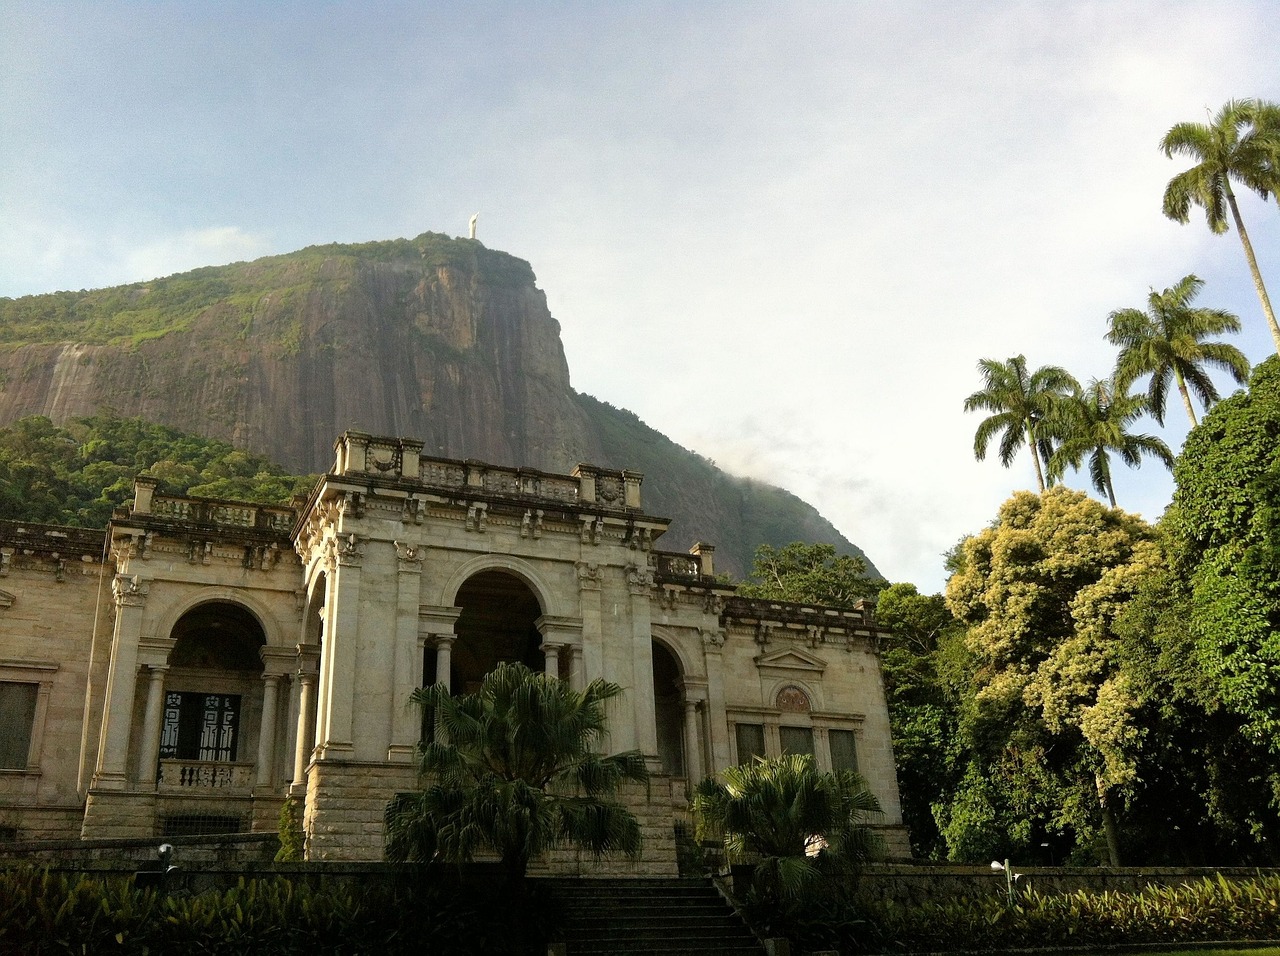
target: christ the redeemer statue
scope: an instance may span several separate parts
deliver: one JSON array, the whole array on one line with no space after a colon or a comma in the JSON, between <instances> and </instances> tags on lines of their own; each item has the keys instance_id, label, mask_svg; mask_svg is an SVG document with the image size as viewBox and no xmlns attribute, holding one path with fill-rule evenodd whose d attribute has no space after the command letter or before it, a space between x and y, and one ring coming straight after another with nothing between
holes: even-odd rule
<instances>
[{"instance_id":1,"label":"christ the redeemer statue","mask_svg":"<svg viewBox=\"0 0 1280 956\"><path fill-rule=\"evenodd\" d=\"M474 240L476 237L478 214L477 212L470 218L469 225L469 238Z\"/></svg>"}]
</instances>

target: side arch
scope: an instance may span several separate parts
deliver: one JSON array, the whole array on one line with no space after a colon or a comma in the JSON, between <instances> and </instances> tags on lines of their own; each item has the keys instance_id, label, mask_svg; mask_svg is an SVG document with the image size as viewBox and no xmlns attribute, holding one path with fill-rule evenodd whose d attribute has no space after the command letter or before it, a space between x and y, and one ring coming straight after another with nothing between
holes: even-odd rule
<instances>
[{"instance_id":1,"label":"side arch","mask_svg":"<svg viewBox=\"0 0 1280 956\"><path fill-rule=\"evenodd\" d=\"M651 639L670 653L679 665L682 677L700 680L706 680L705 656L700 652L700 636L684 640L677 638L671 629L660 626L650 626Z\"/></svg>"},{"instance_id":2,"label":"side arch","mask_svg":"<svg viewBox=\"0 0 1280 956\"><path fill-rule=\"evenodd\" d=\"M297 641L292 638L286 639L284 626L265 604L253 596L250 591L222 586L213 586L204 588L175 602L166 608L158 619L151 637L163 640L168 639L180 619L190 611L204 604L217 602L240 606L254 617L262 629L266 647L292 647Z\"/></svg>"}]
</instances>

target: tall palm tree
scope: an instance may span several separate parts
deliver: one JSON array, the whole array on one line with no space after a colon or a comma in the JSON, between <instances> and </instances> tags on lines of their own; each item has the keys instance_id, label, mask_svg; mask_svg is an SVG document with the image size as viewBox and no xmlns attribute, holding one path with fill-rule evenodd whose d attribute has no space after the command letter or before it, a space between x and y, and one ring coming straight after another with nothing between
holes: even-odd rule
<instances>
[{"instance_id":1,"label":"tall palm tree","mask_svg":"<svg viewBox=\"0 0 1280 956\"><path fill-rule=\"evenodd\" d=\"M439 739L420 745L420 766L427 784L422 791L398 795L386 809L387 857L394 861L469 862L478 850L496 851L515 895L521 895L529 861L550 848L567 843L582 846L597 855L616 850L635 857L640 847L640 828L633 814L609 798L625 780L647 781L648 775L643 755L636 750L605 757L594 750L605 731L605 704L623 692L620 686L597 678L579 693L566 683L514 663L502 663L485 677L478 692L453 698L441 683L415 692L411 699L434 717Z\"/></svg>"},{"instance_id":2,"label":"tall palm tree","mask_svg":"<svg viewBox=\"0 0 1280 956\"><path fill-rule=\"evenodd\" d=\"M984 460L990 440L999 433L999 453L1002 466L1009 467L1019 448L1024 444L1031 450L1039 491L1045 491L1045 477L1041 461L1050 458L1050 441L1043 429L1043 423L1059 399L1078 387L1076 380L1061 367L1044 366L1028 374L1025 356L1017 355L1004 362L988 359L979 360L978 368L984 379L984 388L966 398L964 406L966 412L981 410L994 413L980 424L975 434L974 453L977 460Z\"/></svg>"},{"instance_id":3,"label":"tall palm tree","mask_svg":"<svg viewBox=\"0 0 1280 956\"><path fill-rule=\"evenodd\" d=\"M869 859L877 847L875 837L866 825L868 816L881 810L875 797L856 774L849 771L819 772L809 754L793 754L767 760L760 759L722 771L720 780L706 778L695 791L693 811L701 833L722 837L729 859L758 858L753 889L772 899L795 899L818 885L824 874L843 874Z\"/></svg>"},{"instance_id":4,"label":"tall palm tree","mask_svg":"<svg viewBox=\"0 0 1280 956\"><path fill-rule=\"evenodd\" d=\"M1193 390L1206 408L1220 397L1204 366L1211 366L1227 371L1239 385L1247 381L1251 364L1240 350L1226 343L1202 341L1208 336L1240 331L1240 321L1235 315L1224 310L1192 307L1191 303L1205 283L1194 275L1187 275L1174 286L1159 293L1151 289L1146 312L1133 308L1114 310L1109 316L1108 341L1121 348L1117 361L1116 383L1119 391L1126 391L1133 381L1145 374L1151 374L1147 395L1150 413L1163 426L1170 379L1175 382L1193 428L1198 424L1189 391Z\"/></svg>"},{"instance_id":5,"label":"tall palm tree","mask_svg":"<svg viewBox=\"0 0 1280 956\"><path fill-rule=\"evenodd\" d=\"M1078 471L1086 456L1091 480L1095 490L1106 495L1112 508L1118 507L1113 488L1110 455L1115 452L1129 467L1138 467L1143 455L1152 455L1172 470L1174 457L1165 443L1154 436L1129 434L1127 427L1148 410L1148 396L1128 394L1126 389L1118 387L1115 378L1108 380L1092 379L1086 388L1077 390L1057 407L1047 427L1060 443L1049 461L1049 475L1059 479L1068 467Z\"/></svg>"},{"instance_id":6,"label":"tall palm tree","mask_svg":"<svg viewBox=\"0 0 1280 956\"><path fill-rule=\"evenodd\" d=\"M1185 122L1172 126L1159 145L1171 159L1176 153L1190 158L1197 164L1170 179L1164 194L1163 209L1165 216L1186 224L1192 204L1204 208L1207 222L1212 231L1219 234L1227 230L1226 208L1230 210L1247 259L1253 280L1277 349L1280 354L1280 330L1258 267L1253 248L1242 220L1231 184L1232 180L1266 198L1279 186L1277 170L1277 132L1273 105L1250 100L1234 100L1228 102L1208 124Z\"/></svg>"}]
</instances>

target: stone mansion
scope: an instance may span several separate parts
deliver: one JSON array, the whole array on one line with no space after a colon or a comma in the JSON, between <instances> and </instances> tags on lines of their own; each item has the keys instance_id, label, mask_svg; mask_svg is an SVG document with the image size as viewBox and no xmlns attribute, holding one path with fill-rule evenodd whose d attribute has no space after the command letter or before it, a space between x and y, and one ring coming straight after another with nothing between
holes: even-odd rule
<instances>
[{"instance_id":1,"label":"stone mansion","mask_svg":"<svg viewBox=\"0 0 1280 956\"><path fill-rule=\"evenodd\" d=\"M424 725L408 697L420 685L444 681L455 693L471 691L498 661L518 660L575 685L603 676L626 689L610 710L607 751L638 748L651 758L652 782L627 795L646 829L645 859L623 872L675 873L674 827L687 818L690 783L753 756L807 751L822 768L857 768L884 808L878 823L892 856L907 857L877 645L885 637L868 608L848 610L742 598L715 576L710 545L675 554L656 547L669 522L642 510L640 474L581 465L569 476L423 456L421 442L347 432L335 444L336 460L305 503L292 508L165 495L154 479L138 477L132 504L117 510L106 532L0 521L0 841L139 838L206 832L274 831L285 799L300 801L309 859L374 861L382 857L384 807L395 793L416 787L415 749Z\"/></svg>"}]
</instances>

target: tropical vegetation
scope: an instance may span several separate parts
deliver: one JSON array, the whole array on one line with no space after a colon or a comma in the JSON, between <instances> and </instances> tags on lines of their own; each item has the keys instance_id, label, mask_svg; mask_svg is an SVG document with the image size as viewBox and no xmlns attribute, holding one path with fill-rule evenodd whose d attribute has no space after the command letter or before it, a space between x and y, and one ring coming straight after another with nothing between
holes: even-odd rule
<instances>
[{"instance_id":1,"label":"tropical vegetation","mask_svg":"<svg viewBox=\"0 0 1280 956\"><path fill-rule=\"evenodd\" d=\"M1232 185L1233 181L1265 198L1275 195L1280 203L1280 124L1276 121L1277 105L1250 99L1228 101L1207 123L1185 122L1172 126L1159 145L1170 159L1176 155L1191 159L1195 165L1170 179L1164 193L1163 208L1166 217L1185 224L1194 205L1203 209L1208 227L1218 235L1228 230L1227 211L1235 225L1262 308L1278 353L1280 349L1280 331Z\"/></svg>"},{"instance_id":2,"label":"tropical vegetation","mask_svg":"<svg viewBox=\"0 0 1280 956\"><path fill-rule=\"evenodd\" d=\"M1204 408L1211 405L1221 397L1206 368L1215 368L1227 373L1239 385L1248 379L1250 362L1237 347L1218 341L1204 341L1208 336L1240 332L1240 319L1225 310L1195 307L1190 304L1203 288L1204 282L1192 273L1162 292L1150 291L1147 312L1132 308L1114 310L1109 317L1108 341L1120 348L1116 366L1117 383L1122 391L1138 378L1150 374L1147 411L1163 426L1170 380L1175 383L1192 427L1199 424L1189 391L1194 391Z\"/></svg>"},{"instance_id":3,"label":"tropical vegetation","mask_svg":"<svg viewBox=\"0 0 1280 956\"><path fill-rule=\"evenodd\" d=\"M143 472L161 480L163 489L169 493L287 505L293 496L308 492L315 478L293 475L264 457L243 451L225 442L195 436L138 419L102 414L71 420L61 427L40 416L24 418L0 430L0 518L103 529L115 508L132 498L134 478Z\"/></svg>"},{"instance_id":4,"label":"tropical vegetation","mask_svg":"<svg viewBox=\"0 0 1280 956\"><path fill-rule=\"evenodd\" d=\"M758 934L770 937L804 938L811 936L814 916L824 920L843 908L862 866L879 851L879 842L867 825L880 813L879 803L856 773L846 770L831 772L818 771L810 754L787 754L768 760L762 758L722 771L717 778L707 778L695 790L692 807L700 841L712 838L723 841L726 857L732 864L751 873L744 888L735 877L734 888ZM820 934L829 937L835 926L825 925Z\"/></svg>"},{"instance_id":5,"label":"tropical vegetation","mask_svg":"<svg viewBox=\"0 0 1280 956\"><path fill-rule=\"evenodd\" d=\"M649 778L643 755L635 750L604 757L596 750L606 730L606 705L622 693L621 686L598 678L577 692L568 683L505 661L487 675L476 693L453 696L442 683L417 690L412 699L422 710L430 735L419 745L423 789L398 795L386 808L387 858L399 862L470 862L483 851L497 854L512 892L521 893L529 863L555 847L572 844L597 856L615 851L635 858L641 849L640 825L632 813L614 797L627 781L643 783Z\"/></svg>"},{"instance_id":6,"label":"tropical vegetation","mask_svg":"<svg viewBox=\"0 0 1280 956\"><path fill-rule=\"evenodd\" d=\"M1046 431L1056 445L1048 461L1048 476L1052 482L1061 477L1067 468L1079 469L1086 458L1092 484L1099 493L1105 494L1113 508L1117 506L1112 476L1111 457L1114 453L1129 467L1138 467L1144 455L1155 457L1172 469L1173 454L1162 440L1153 436L1129 432L1129 426L1150 409L1148 397L1129 394L1121 379L1114 376L1106 380L1092 379L1085 388L1077 388L1057 401L1048 419Z\"/></svg>"},{"instance_id":7,"label":"tropical vegetation","mask_svg":"<svg viewBox=\"0 0 1280 956\"><path fill-rule=\"evenodd\" d=\"M1017 355L1004 362L984 358L977 364L984 386L964 400L965 411L987 411L992 413L980 423L974 439L974 455L979 460L983 460L992 439L999 435L998 453L1003 467L1010 467L1019 449L1024 446L1030 451L1039 490L1044 492L1046 485L1044 466L1052 456L1051 436L1046 430L1046 424L1061 399L1079 387L1075 378L1058 366L1044 366L1029 372L1025 356Z\"/></svg>"}]
</instances>

